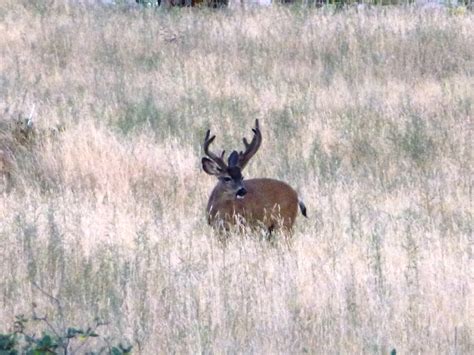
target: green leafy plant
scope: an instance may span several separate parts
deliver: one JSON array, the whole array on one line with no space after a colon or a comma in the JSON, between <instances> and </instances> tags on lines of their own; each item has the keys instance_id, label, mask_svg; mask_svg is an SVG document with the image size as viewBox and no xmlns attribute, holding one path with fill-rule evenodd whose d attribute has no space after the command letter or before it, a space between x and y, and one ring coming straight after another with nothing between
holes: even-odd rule
<instances>
[{"instance_id":1,"label":"green leafy plant","mask_svg":"<svg viewBox=\"0 0 474 355\"><path fill-rule=\"evenodd\" d=\"M88 342L91 338L101 338L97 331L98 328L107 324L96 320L95 326L84 329L80 328L68 327L64 332L60 332L52 326L46 317L39 318L33 314L32 318L27 318L23 315L17 315L13 325L13 332L5 334L0 334L0 354L7 355L25 354L30 355L57 354L75 354L83 352ZM99 346L97 350L89 349L88 354L130 354L133 346L120 344L116 345L112 345L104 338L102 338L105 345ZM29 331L27 326L33 322L40 322L47 326L40 336L36 336L32 331Z\"/></svg>"},{"instance_id":2,"label":"green leafy plant","mask_svg":"<svg viewBox=\"0 0 474 355\"><path fill-rule=\"evenodd\" d=\"M80 353L95 354L111 354L115 355L124 354L130 354L132 349L132 345L123 345L121 341L118 345L112 345L107 338L101 336L96 330L108 324L96 318L93 326L85 328L71 327L60 328L56 326L49 320L47 316L39 316L37 312L37 305L33 304L32 316L29 318L23 315L17 315L13 324L13 329L10 333L4 334L0 334L0 355L14 355L18 354L35 355L58 354L76 354ZM41 293L53 301L58 311L60 318L63 318L63 308L59 299L47 293L33 282L34 287L38 289ZM35 324L37 329L37 324L43 327L41 335L37 336L32 330L27 327L32 324ZM93 338L100 340L93 344L89 341ZM61 323L64 324L64 319L61 319Z\"/></svg>"}]
</instances>

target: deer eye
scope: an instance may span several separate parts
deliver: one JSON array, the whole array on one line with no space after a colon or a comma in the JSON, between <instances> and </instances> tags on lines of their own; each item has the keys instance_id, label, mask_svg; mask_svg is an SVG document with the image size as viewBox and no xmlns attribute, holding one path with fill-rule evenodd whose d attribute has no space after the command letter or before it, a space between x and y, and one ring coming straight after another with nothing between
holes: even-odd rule
<instances>
[{"instance_id":1,"label":"deer eye","mask_svg":"<svg viewBox=\"0 0 474 355\"><path fill-rule=\"evenodd\" d=\"M222 179L224 180L222 181L229 182L232 180L230 177L223 177Z\"/></svg>"}]
</instances>

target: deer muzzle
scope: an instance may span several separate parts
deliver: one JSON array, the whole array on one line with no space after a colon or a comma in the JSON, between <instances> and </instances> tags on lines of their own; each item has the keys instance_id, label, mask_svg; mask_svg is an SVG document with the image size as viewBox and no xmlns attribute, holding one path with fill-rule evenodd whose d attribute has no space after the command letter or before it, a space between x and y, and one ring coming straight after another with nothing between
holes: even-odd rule
<instances>
[{"instance_id":1,"label":"deer muzzle","mask_svg":"<svg viewBox=\"0 0 474 355\"><path fill-rule=\"evenodd\" d=\"M236 194L236 198L239 199L243 199L245 195L247 192L247 190L243 187L239 188L239 189Z\"/></svg>"}]
</instances>

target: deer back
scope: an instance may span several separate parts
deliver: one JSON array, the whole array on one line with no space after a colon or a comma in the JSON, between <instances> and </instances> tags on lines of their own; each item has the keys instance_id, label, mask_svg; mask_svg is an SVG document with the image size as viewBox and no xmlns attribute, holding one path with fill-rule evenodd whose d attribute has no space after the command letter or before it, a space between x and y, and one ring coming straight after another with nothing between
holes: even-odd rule
<instances>
[{"instance_id":1,"label":"deer back","mask_svg":"<svg viewBox=\"0 0 474 355\"><path fill-rule=\"evenodd\" d=\"M234 196L228 196L222 184L218 182L211 195L208 203L207 210L210 224L214 224L221 219L227 224L235 224L239 217L243 217L246 223L250 225L262 224L271 229L281 224L285 229L291 229L297 214L298 208L298 196L295 190L287 184L277 180L265 178L244 180L244 185L247 190L247 194L241 199L235 199Z\"/></svg>"}]
</instances>

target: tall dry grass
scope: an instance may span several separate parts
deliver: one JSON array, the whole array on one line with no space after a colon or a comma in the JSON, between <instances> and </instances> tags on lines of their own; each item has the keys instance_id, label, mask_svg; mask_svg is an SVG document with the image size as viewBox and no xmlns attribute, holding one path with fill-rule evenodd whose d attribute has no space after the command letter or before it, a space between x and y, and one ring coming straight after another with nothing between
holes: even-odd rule
<instances>
[{"instance_id":1,"label":"tall dry grass","mask_svg":"<svg viewBox=\"0 0 474 355\"><path fill-rule=\"evenodd\" d=\"M66 129L54 135L38 134L27 147L8 139L7 123L3 125L4 144L15 155L10 192L2 191L0 205L0 333L8 331L15 314L30 313L32 301L54 324L86 326L97 317L110 323L105 334L114 339L128 338L137 353L386 353L394 349L401 353L473 353L473 160L472 143L474 44L472 13L427 12L409 8L379 8L358 12L275 7L242 12L184 9L157 12L116 7L83 7L52 2L5 0L0 5L0 107L3 123L28 114L34 105L36 128L41 132L59 124ZM201 142L208 127L218 135L216 144L228 150L240 147L242 136L249 135L254 119L260 118L264 139L262 148L247 168L245 176L265 176L283 179L299 190L308 208L310 219L298 218L291 245L279 240L271 245L257 235L234 235L225 248L206 224L204 209L214 181L200 171ZM33 284L62 301L62 314Z\"/></svg>"}]
</instances>

